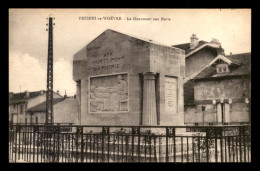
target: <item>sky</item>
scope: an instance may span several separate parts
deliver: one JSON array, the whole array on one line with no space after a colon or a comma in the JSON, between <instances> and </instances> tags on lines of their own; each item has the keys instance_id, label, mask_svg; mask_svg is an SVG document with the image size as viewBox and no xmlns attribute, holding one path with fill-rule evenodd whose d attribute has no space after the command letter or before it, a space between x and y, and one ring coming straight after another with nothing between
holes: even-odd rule
<instances>
[{"instance_id":1,"label":"sky","mask_svg":"<svg viewBox=\"0 0 260 171\"><path fill-rule=\"evenodd\" d=\"M46 90L47 84L47 57L48 33L46 30L48 21L46 18L50 15L55 18L54 22L55 24L53 32L54 54L54 91L59 90L62 96L66 92L68 96L73 96L76 92L76 84L72 76L72 72L73 68L72 63L74 54L107 29L113 29L128 34L147 38L170 46L190 42L190 36L195 33L200 40L211 41L212 37L218 39L224 49L226 54L233 54L251 52L251 9L9 9L9 91L17 93L27 91L33 91ZM141 18L159 18L160 20L153 20L147 21L133 20L134 17ZM106 20L102 17L121 17L122 20ZM82 20L81 17L96 17L97 20ZM161 17L167 18L167 20L161 20ZM127 20L127 18L132 18L132 20Z\"/></svg>"}]
</instances>

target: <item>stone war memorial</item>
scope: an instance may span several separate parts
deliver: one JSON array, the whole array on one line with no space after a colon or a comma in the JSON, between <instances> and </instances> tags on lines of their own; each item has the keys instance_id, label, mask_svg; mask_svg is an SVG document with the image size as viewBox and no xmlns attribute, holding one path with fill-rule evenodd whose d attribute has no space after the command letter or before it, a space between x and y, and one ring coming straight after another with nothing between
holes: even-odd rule
<instances>
[{"instance_id":1,"label":"stone war memorial","mask_svg":"<svg viewBox=\"0 0 260 171\"><path fill-rule=\"evenodd\" d=\"M73 60L73 78L77 84L77 97L80 115L80 121L82 125L153 125L168 125L175 126L184 125L183 80L185 69L185 57L184 50L160 44L153 41L135 37L112 30L107 29L75 54Z\"/></svg>"}]
</instances>

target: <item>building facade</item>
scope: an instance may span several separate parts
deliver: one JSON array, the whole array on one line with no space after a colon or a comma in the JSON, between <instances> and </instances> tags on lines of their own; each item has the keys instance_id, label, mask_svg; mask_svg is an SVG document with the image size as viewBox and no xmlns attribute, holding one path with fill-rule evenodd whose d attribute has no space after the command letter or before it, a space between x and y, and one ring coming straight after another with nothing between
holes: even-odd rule
<instances>
[{"instance_id":1,"label":"building facade","mask_svg":"<svg viewBox=\"0 0 260 171\"><path fill-rule=\"evenodd\" d=\"M251 53L244 53L242 54L231 55L225 56L219 55L213 60L200 72L192 79L194 87L194 94L190 93L189 95L194 97L194 105L186 106L185 111L185 123L191 125L197 124L198 125L203 125L216 124L221 125L226 124L230 125L234 124L249 123L251 122L251 110L250 106L251 98Z\"/></svg>"},{"instance_id":2,"label":"building facade","mask_svg":"<svg viewBox=\"0 0 260 171\"><path fill-rule=\"evenodd\" d=\"M205 41L203 40L199 40L199 38L194 34L190 37L190 41L191 42L182 44L174 45L173 46L184 50L185 52L185 81L188 80L194 76L194 74L198 73L199 72L210 62L218 55L220 54L224 54L224 50L221 46L221 44L218 40L213 38L210 42Z\"/></svg>"},{"instance_id":3,"label":"building facade","mask_svg":"<svg viewBox=\"0 0 260 171\"><path fill-rule=\"evenodd\" d=\"M28 109L45 101L46 101L46 91L42 90L40 91L30 92L26 91L22 93L14 93L10 92L9 95L9 121L10 121L14 123L25 123L30 121L26 119L28 118L26 116ZM62 96L57 93L53 92L53 97L56 98L62 98Z\"/></svg>"},{"instance_id":4,"label":"building facade","mask_svg":"<svg viewBox=\"0 0 260 171\"><path fill-rule=\"evenodd\" d=\"M53 123L70 124L79 124L78 119L78 114L77 101L75 97L67 97L63 98L54 98L53 101ZM45 123L46 115L46 101L44 102L39 104L29 109L28 109L26 117L27 117L29 121L28 123L37 124L41 124Z\"/></svg>"}]
</instances>

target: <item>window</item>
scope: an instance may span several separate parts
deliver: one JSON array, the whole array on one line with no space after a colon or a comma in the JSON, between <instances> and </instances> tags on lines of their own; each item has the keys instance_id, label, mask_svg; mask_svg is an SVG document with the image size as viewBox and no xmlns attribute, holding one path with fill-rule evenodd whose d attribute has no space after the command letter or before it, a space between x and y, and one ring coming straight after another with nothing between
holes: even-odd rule
<instances>
[{"instance_id":1,"label":"window","mask_svg":"<svg viewBox=\"0 0 260 171\"><path fill-rule=\"evenodd\" d=\"M15 109L16 105L13 105L13 109Z\"/></svg>"},{"instance_id":2,"label":"window","mask_svg":"<svg viewBox=\"0 0 260 171\"><path fill-rule=\"evenodd\" d=\"M229 64L218 64L216 67L217 74L218 73L222 73L229 72L228 65Z\"/></svg>"},{"instance_id":3,"label":"window","mask_svg":"<svg viewBox=\"0 0 260 171\"><path fill-rule=\"evenodd\" d=\"M27 118L25 118L25 124L27 124Z\"/></svg>"},{"instance_id":4,"label":"window","mask_svg":"<svg viewBox=\"0 0 260 171\"><path fill-rule=\"evenodd\" d=\"M36 115L35 119L35 123L38 124L38 117Z\"/></svg>"}]
</instances>

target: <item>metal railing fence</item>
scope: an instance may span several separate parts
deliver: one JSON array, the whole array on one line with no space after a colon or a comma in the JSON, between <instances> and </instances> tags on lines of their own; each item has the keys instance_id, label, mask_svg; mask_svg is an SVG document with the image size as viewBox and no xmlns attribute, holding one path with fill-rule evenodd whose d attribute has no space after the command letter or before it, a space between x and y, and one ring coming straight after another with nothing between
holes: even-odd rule
<instances>
[{"instance_id":1,"label":"metal railing fence","mask_svg":"<svg viewBox=\"0 0 260 171\"><path fill-rule=\"evenodd\" d=\"M251 162L251 125L227 126L108 126L66 125L61 125L57 124L51 125L33 125L9 124L9 162L22 162L45 163L51 162L58 163L77 163L82 162L86 163L107 162L200 162Z\"/></svg>"}]
</instances>

